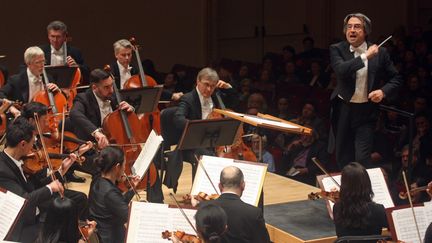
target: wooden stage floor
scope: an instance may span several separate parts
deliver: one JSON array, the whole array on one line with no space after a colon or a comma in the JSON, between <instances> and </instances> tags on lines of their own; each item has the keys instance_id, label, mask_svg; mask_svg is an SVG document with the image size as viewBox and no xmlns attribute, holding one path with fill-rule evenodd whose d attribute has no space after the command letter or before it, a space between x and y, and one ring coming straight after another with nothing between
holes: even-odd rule
<instances>
[{"instance_id":1,"label":"wooden stage floor","mask_svg":"<svg viewBox=\"0 0 432 243\"><path fill-rule=\"evenodd\" d=\"M267 173L264 184L264 205L268 205L305 200L307 199L307 195L312 192L318 192L320 189L271 173ZM271 225L267 224L267 226L271 239L275 243L298 242L317 242L328 243L332 242L337 238L333 237L313 240L314 241L305 241L298 238ZM177 192L175 196L177 200L181 200L184 195L190 192L192 183L191 167L189 163L184 163L183 171L179 180L179 184ZM75 172L78 174L87 178L86 183L68 183L68 188L71 189L81 191L88 194L91 179L89 175L83 173ZM174 202L169 195L172 191L163 185L164 202L170 204L174 204ZM144 198L146 193L144 191L140 192L140 196Z\"/></svg>"}]
</instances>

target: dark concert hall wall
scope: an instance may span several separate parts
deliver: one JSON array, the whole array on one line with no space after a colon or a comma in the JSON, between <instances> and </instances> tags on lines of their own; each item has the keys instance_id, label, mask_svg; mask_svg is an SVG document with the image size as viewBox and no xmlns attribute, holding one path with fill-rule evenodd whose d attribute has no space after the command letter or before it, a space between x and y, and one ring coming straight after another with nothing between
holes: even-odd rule
<instances>
[{"instance_id":1,"label":"dark concert hall wall","mask_svg":"<svg viewBox=\"0 0 432 243\"><path fill-rule=\"evenodd\" d=\"M113 61L112 43L121 38L135 37L142 46L141 57L152 59L159 71L167 72L175 62L195 66L202 66L223 57L259 62L263 53L267 51L279 52L283 45L290 44L301 51L301 40L308 34L315 38L317 47L326 48L334 37L342 37L341 30L343 16L348 12L357 11L363 12L371 17L374 23L373 38L377 39L390 34L397 26L417 24L419 10L422 6L428 8L428 0L364 0L360 1L334 0L183 0L176 1L166 0L145 0L115 1L87 0L65 1L58 0L22 1L1 0L0 10L0 55L7 55L5 59L0 59L0 64L8 67L11 73L16 72L23 61L23 52L29 46L47 43L46 26L52 20L63 20L68 26L73 41L69 44L80 48L88 65L92 68L101 66Z\"/></svg>"}]
</instances>

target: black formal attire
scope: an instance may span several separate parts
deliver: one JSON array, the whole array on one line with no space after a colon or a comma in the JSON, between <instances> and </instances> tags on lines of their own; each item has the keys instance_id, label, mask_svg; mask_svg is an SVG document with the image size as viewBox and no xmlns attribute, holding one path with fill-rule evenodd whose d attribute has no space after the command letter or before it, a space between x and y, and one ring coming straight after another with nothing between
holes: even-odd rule
<instances>
[{"instance_id":1,"label":"black formal attire","mask_svg":"<svg viewBox=\"0 0 432 243\"><path fill-rule=\"evenodd\" d=\"M270 242L269 235L265 225L265 219L264 221L262 210L246 203L242 201L238 195L231 193L222 193L218 199L210 201L202 202L199 206L201 207L208 204L212 204L217 205L223 208L228 218L228 228L226 232L222 237L222 243L263 243Z\"/></svg>"},{"instance_id":2,"label":"black formal attire","mask_svg":"<svg viewBox=\"0 0 432 243\"><path fill-rule=\"evenodd\" d=\"M115 79L115 82L117 86L117 88L121 89L120 86L121 83L120 72L119 66L117 61L111 64L112 69L112 73ZM161 94L160 100L165 101L170 101L172 96L173 92L167 90L163 90ZM139 69L134 66L131 66L130 72L131 76L135 75L139 75Z\"/></svg>"},{"instance_id":3,"label":"black formal attire","mask_svg":"<svg viewBox=\"0 0 432 243\"><path fill-rule=\"evenodd\" d=\"M27 69L23 69L20 73L10 76L7 83L0 90L0 98L6 98L12 101L20 101L24 103L28 103L29 93L29 79L27 73Z\"/></svg>"},{"instance_id":4,"label":"black formal attire","mask_svg":"<svg viewBox=\"0 0 432 243\"><path fill-rule=\"evenodd\" d=\"M429 225L425 233L424 239L424 243L432 243L432 223L430 224Z\"/></svg>"},{"instance_id":5,"label":"black formal attire","mask_svg":"<svg viewBox=\"0 0 432 243\"><path fill-rule=\"evenodd\" d=\"M72 57L73 58L80 69L82 78L83 78L84 82L87 82L88 80L89 75L90 71L89 67L85 65L81 52L79 49L69 45L67 45L67 55ZM46 44L39 47L44 51L46 65L51 65L51 53L52 49L50 44Z\"/></svg>"},{"instance_id":6,"label":"black formal attire","mask_svg":"<svg viewBox=\"0 0 432 243\"><path fill-rule=\"evenodd\" d=\"M181 97L179 104L173 118L173 124L177 133L182 134L188 120L202 120L202 107L198 92L195 87L192 91L185 94ZM182 171L183 165L182 161L188 161L195 164L194 154L201 155L215 155L209 149L197 149L195 150L185 150L182 152L175 150L169 157L167 168L167 173L165 177L164 183L167 187L176 189L178 184L178 179ZM219 95L225 104L226 102L227 107L231 107L235 101L236 91L232 88L228 89L221 89ZM214 108L219 108L221 107L216 96L216 92L215 91L211 97Z\"/></svg>"},{"instance_id":7,"label":"black formal attire","mask_svg":"<svg viewBox=\"0 0 432 243\"><path fill-rule=\"evenodd\" d=\"M40 207L44 203L51 199L51 193L48 187L44 186L36 189L31 180L25 180L19 168L10 157L3 152L0 152L0 187L12 192L22 197L26 198L27 202L12 232L10 240L24 242L33 242L39 229L38 220L36 216L36 207Z\"/></svg>"},{"instance_id":8,"label":"black formal attire","mask_svg":"<svg viewBox=\"0 0 432 243\"><path fill-rule=\"evenodd\" d=\"M133 191L128 191L124 196L121 192L116 185L115 185L109 180L99 176L91 186L89 194L89 205L90 219L97 221L97 227L100 238L103 243L111 243L124 242L125 232L124 224L127 222L129 209L128 208L128 204L134 195Z\"/></svg>"},{"instance_id":9,"label":"black formal attire","mask_svg":"<svg viewBox=\"0 0 432 243\"><path fill-rule=\"evenodd\" d=\"M332 140L328 141L336 147L336 157L340 168L353 161L357 161L368 167L370 163L370 156L372 151L373 141L373 133L379 113L378 104L371 101L363 103L356 103L350 102L356 87L356 72L366 66L365 65L360 55L354 58L354 52L350 52L350 44L346 41L341 42L330 46L331 65L337 76L337 85L331 96L332 104L332 128L335 133L335 145ZM395 94L402 83L402 79L393 65L388 54L384 48L380 48L378 54L369 60L367 66L367 94L374 90L381 89L387 98ZM383 86L379 85L382 78L389 80ZM370 42L366 44L370 47Z\"/></svg>"},{"instance_id":10,"label":"black formal attire","mask_svg":"<svg viewBox=\"0 0 432 243\"><path fill-rule=\"evenodd\" d=\"M365 215L366 219L366 228L356 228L343 226L339 223L337 221L341 214L341 207L340 203L336 203L333 208L333 212L335 223L337 237L347 236L351 236L374 235L381 235L382 229L384 227L388 227L388 225L384 206L381 204L377 204L373 202L369 202L367 206L368 206L368 213L369 214Z\"/></svg>"}]
</instances>

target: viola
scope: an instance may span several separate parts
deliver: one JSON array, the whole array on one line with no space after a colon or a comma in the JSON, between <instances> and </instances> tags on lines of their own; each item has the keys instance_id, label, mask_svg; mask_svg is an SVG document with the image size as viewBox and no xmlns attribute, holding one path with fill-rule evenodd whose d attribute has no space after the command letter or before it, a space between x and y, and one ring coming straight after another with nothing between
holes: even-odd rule
<instances>
[{"instance_id":1,"label":"viola","mask_svg":"<svg viewBox=\"0 0 432 243\"><path fill-rule=\"evenodd\" d=\"M187 234L183 231L177 231L171 232L167 230L166 229L163 233L162 231L162 238L171 240L170 239L173 235L178 238L181 242L186 243L200 243L202 242L197 236L189 234Z\"/></svg>"},{"instance_id":2,"label":"viola","mask_svg":"<svg viewBox=\"0 0 432 243\"><path fill-rule=\"evenodd\" d=\"M116 110L106 116L104 119L102 127L105 134L110 142L120 145L125 154L126 164L125 173L130 176L132 166L141 151L141 146L138 144L145 142L147 138L142 131L142 127L137 115L133 112L128 113L122 110ZM137 187L137 189L145 189L147 186L147 182L149 179L151 187L156 182L157 176L157 171L155 165L151 163L148 171ZM113 85L115 96L119 104L122 100L115 84ZM123 182L118 185L121 190L126 191L129 187ZM105 66L105 70L110 73L111 73L109 66Z\"/></svg>"},{"instance_id":3,"label":"viola","mask_svg":"<svg viewBox=\"0 0 432 243\"><path fill-rule=\"evenodd\" d=\"M321 191L316 193L312 192L309 194L308 195L308 199L311 200L315 200L321 198L323 198L331 201L334 203L336 203L340 198L340 192L338 191L330 191L332 192L325 191Z\"/></svg>"},{"instance_id":4,"label":"viola","mask_svg":"<svg viewBox=\"0 0 432 243\"><path fill-rule=\"evenodd\" d=\"M145 74L141 61L139 51L139 47L136 43L135 37L134 39L133 37L129 40L133 46L133 49L135 54L138 67L139 71L139 74L131 76L125 83L124 86L125 89L129 89L145 87L150 86L148 87L153 87L158 85L156 81L150 76ZM142 129L147 138L153 128L157 134L161 135L160 120L160 110L155 111L150 113L147 113L140 117L140 121L142 122Z\"/></svg>"}]
</instances>

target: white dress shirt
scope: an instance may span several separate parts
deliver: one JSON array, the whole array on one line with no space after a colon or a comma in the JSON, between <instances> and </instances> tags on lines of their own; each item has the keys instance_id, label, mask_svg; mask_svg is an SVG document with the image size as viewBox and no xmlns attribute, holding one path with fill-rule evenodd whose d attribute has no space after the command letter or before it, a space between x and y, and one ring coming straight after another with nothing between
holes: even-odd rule
<instances>
[{"instance_id":1,"label":"white dress shirt","mask_svg":"<svg viewBox=\"0 0 432 243\"><path fill-rule=\"evenodd\" d=\"M131 68L128 64L128 67L126 68L117 61L117 64L119 68L120 76L120 89L123 89L124 87L125 82L129 79L130 79L131 75Z\"/></svg>"},{"instance_id":2,"label":"white dress shirt","mask_svg":"<svg viewBox=\"0 0 432 243\"><path fill-rule=\"evenodd\" d=\"M364 41L360 46L356 48L352 46L350 46L350 51L354 53L354 57L356 57L360 56L365 66L362 68L356 71L356 79L355 90L350 102L355 103L363 103L368 102L368 79L367 75L368 69L368 61L365 53L367 49L367 45Z\"/></svg>"},{"instance_id":3,"label":"white dress shirt","mask_svg":"<svg viewBox=\"0 0 432 243\"><path fill-rule=\"evenodd\" d=\"M98 105L100 111L101 121L101 126L103 123L103 121L106 116L112 112L112 109L110 100L107 100L105 101L99 98L93 90L93 94L95 95Z\"/></svg>"},{"instance_id":4,"label":"white dress shirt","mask_svg":"<svg viewBox=\"0 0 432 243\"><path fill-rule=\"evenodd\" d=\"M27 67L27 74L29 82L29 93L28 102L31 102L35 94L39 91L44 90L44 89L41 76L35 76Z\"/></svg>"},{"instance_id":5,"label":"white dress shirt","mask_svg":"<svg viewBox=\"0 0 432 243\"><path fill-rule=\"evenodd\" d=\"M196 88L199 98L201 106L202 115L202 119L206 119L210 113L211 113L214 106L213 102L211 98L204 98L201 94L197 87Z\"/></svg>"},{"instance_id":6,"label":"white dress shirt","mask_svg":"<svg viewBox=\"0 0 432 243\"><path fill-rule=\"evenodd\" d=\"M56 66L61 66L65 65L66 61L65 59L64 61L64 48L59 48L61 49L57 50L52 46L51 47L51 64L49 65Z\"/></svg>"}]
</instances>

